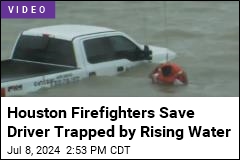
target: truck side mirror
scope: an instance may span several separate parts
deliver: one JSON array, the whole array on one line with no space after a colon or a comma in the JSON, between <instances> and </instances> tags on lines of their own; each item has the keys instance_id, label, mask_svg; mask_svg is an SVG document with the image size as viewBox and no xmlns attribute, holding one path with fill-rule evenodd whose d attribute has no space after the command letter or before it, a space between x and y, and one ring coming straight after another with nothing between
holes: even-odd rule
<instances>
[{"instance_id":1,"label":"truck side mirror","mask_svg":"<svg viewBox=\"0 0 240 160\"><path fill-rule=\"evenodd\" d=\"M146 46L145 44L144 48L143 53L144 51L144 59L148 60L152 60L152 52L147 44Z\"/></svg>"}]
</instances>

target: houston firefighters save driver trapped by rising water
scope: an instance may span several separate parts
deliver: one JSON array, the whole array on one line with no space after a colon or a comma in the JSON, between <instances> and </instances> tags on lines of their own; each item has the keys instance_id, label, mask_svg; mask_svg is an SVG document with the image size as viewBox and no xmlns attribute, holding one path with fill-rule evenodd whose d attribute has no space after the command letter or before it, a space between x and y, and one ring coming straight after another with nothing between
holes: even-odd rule
<instances>
[{"instance_id":1,"label":"houston firefighters save driver trapped by rising water","mask_svg":"<svg viewBox=\"0 0 240 160\"><path fill-rule=\"evenodd\" d=\"M153 72L151 73L150 78L151 78L153 83L161 84L174 85L184 85L188 84L188 80L186 72L180 66L175 63L170 62L166 62L168 63L161 64L155 68Z\"/></svg>"}]
</instances>

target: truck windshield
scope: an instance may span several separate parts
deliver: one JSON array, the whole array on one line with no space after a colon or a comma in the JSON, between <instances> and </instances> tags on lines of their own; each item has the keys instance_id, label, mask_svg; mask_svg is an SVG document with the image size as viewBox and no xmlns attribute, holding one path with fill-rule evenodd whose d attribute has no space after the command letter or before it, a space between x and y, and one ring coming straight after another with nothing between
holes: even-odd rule
<instances>
[{"instance_id":1,"label":"truck windshield","mask_svg":"<svg viewBox=\"0 0 240 160\"><path fill-rule=\"evenodd\" d=\"M53 64L71 66L76 66L76 62L75 59L73 46L71 41L62 40L48 37L49 36L42 36L44 37L36 36L30 36L22 35L19 39L16 46L15 51L14 49L13 59L32 61L36 62Z\"/></svg>"}]
</instances>

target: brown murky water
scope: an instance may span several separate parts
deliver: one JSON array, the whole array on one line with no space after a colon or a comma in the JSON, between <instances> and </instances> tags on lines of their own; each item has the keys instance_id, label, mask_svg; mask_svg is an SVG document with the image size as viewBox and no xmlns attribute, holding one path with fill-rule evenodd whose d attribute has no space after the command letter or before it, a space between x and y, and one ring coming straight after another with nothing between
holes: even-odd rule
<instances>
[{"instance_id":1,"label":"brown murky water","mask_svg":"<svg viewBox=\"0 0 240 160\"><path fill-rule=\"evenodd\" d=\"M41 91L26 96L175 96L184 97L189 96L193 97L218 96L239 96L239 2L167 2L167 6L162 2L125 2L121 1L113 2L91 2L83 1L81 2L57 2L57 18L53 20L1 20L1 60L8 58L18 34L22 31L30 28L48 25L63 24L82 24L102 26L113 28L127 33L137 40L142 43L168 47L178 53L178 57L175 61L184 67L188 73L190 81L190 85L182 87L152 85L147 77L149 73L154 68L154 64L145 64L132 69L130 71L114 77L97 77L93 79L85 79L78 83L51 89ZM167 13L167 26L164 22L165 13ZM169 44L166 43L166 36L169 40Z\"/></svg>"}]
</instances>

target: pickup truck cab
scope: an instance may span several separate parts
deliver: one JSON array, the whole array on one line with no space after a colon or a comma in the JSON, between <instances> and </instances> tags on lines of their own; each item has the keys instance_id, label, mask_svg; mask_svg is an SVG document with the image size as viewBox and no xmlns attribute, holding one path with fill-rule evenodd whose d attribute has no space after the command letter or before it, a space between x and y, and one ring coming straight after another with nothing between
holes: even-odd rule
<instances>
[{"instance_id":1,"label":"pickup truck cab","mask_svg":"<svg viewBox=\"0 0 240 160\"><path fill-rule=\"evenodd\" d=\"M168 49L159 47L143 45L138 43L126 34L112 29L100 27L80 25L58 25L56 26L52 26L30 29L20 34L17 40L10 59L1 61L1 97L6 96L22 96L28 93L36 91L43 88L47 88L79 81L84 78L95 76L112 76L128 70L128 68L133 67L142 63L162 63L175 58L176 54Z\"/></svg>"}]
</instances>

